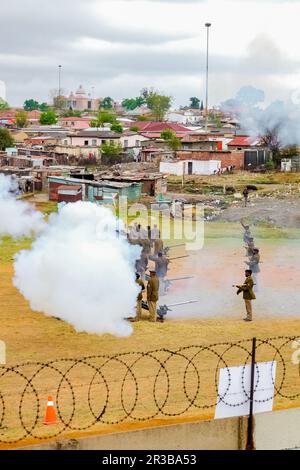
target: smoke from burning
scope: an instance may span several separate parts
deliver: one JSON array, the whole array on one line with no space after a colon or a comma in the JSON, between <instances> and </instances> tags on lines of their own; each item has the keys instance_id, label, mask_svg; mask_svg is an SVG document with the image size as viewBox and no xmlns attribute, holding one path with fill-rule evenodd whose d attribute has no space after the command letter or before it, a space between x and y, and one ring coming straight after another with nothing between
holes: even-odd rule
<instances>
[{"instance_id":1,"label":"smoke from burning","mask_svg":"<svg viewBox=\"0 0 300 470\"><path fill-rule=\"evenodd\" d=\"M46 228L33 243L31 249L22 251L16 255L14 284L29 302L33 310L43 312L47 315L58 317L74 326L76 331L99 334L108 333L118 336L126 336L131 334L133 328L123 319L134 312L138 290L135 283L134 264L140 249L129 245L126 239L120 238L116 232L118 222L110 210L87 202L78 202L63 206L57 214L51 214Z\"/></svg>"},{"instance_id":2,"label":"smoke from burning","mask_svg":"<svg viewBox=\"0 0 300 470\"><path fill-rule=\"evenodd\" d=\"M271 133L275 133L280 147L284 147L300 145L300 111L299 100L296 96L290 100L284 101L275 101L266 107L265 102L265 95L263 91L250 86L247 86L240 89L235 98L225 101L221 106L224 112L228 112L234 114L239 118L242 129L248 133L254 138L263 137Z\"/></svg>"},{"instance_id":3,"label":"smoke from burning","mask_svg":"<svg viewBox=\"0 0 300 470\"><path fill-rule=\"evenodd\" d=\"M28 236L34 232L38 233L45 227L45 223L43 219L43 215L35 210L33 206L23 201L16 199L16 193L18 189L18 182L13 178L0 174L0 237L5 236L10 236L17 238L24 236Z\"/></svg>"}]
</instances>

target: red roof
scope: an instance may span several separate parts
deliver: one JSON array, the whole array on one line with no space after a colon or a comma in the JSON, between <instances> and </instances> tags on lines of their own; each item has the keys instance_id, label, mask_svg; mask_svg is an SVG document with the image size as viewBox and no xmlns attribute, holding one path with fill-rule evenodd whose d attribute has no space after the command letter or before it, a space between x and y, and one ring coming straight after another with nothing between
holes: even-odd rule
<instances>
[{"instance_id":1,"label":"red roof","mask_svg":"<svg viewBox=\"0 0 300 470\"><path fill-rule=\"evenodd\" d=\"M171 129L175 132L181 132L188 133L186 132L190 130L185 127L175 123L161 122L151 122L137 121L139 122L135 122L131 125L138 127L139 127L140 131L147 132L161 132L167 129Z\"/></svg>"},{"instance_id":2,"label":"red roof","mask_svg":"<svg viewBox=\"0 0 300 470\"><path fill-rule=\"evenodd\" d=\"M159 132L142 132L141 135L147 138L152 139L161 139L161 133ZM175 132L175 133L178 138L182 138L186 135L186 131L184 132Z\"/></svg>"},{"instance_id":3,"label":"red roof","mask_svg":"<svg viewBox=\"0 0 300 470\"><path fill-rule=\"evenodd\" d=\"M235 138L228 143L228 146L231 146L248 147L259 143L258 139L254 139L250 137L245 136L241 136Z\"/></svg>"},{"instance_id":4,"label":"red roof","mask_svg":"<svg viewBox=\"0 0 300 470\"><path fill-rule=\"evenodd\" d=\"M0 113L0 119L3 120L13 119L15 118L15 114L17 114L13 111L3 111L1 112Z\"/></svg>"},{"instance_id":5,"label":"red roof","mask_svg":"<svg viewBox=\"0 0 300 470\"><path fill-rule=\"evenodd\" d=\"M42 112L38 110L35 110L27 112L27 118L30 119L39 119L42 113L40 113Z\"/></svg>"}]
</instances>

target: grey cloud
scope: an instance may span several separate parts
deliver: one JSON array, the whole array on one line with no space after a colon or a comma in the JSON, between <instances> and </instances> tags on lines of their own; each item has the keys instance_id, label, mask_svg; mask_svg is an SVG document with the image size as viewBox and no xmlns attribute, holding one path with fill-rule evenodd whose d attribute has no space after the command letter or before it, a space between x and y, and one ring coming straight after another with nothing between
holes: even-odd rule
<instances>
[{"instance_id":1,"label":"grey cloud","mask_svg":"<svg viewBox=\"0 0 300 470\"><path fill-rule=\"evenodd\" d=\"M95 0L53 0L49 1L43 0L12 0L8 2L4 2L1 6L1 15L2 19L0 31L0 43L5 45L5 51L21 54L35 54L41 49L47 54L60 55L61 50L65 48L67 42L72 43L81 38L86 37L117 43L161 44L169 41L191 37L190 33L182 33L176 32L172 33L158 32L153 31L153 25L149 24L149 29L136 26L134 30L125 27L120 28L108 23L105 18L94 14L89 7L99 3Z\"/></svg>"},{"instance_id":2,"label":"grey cloud","mask_svg":"<svg viewBox=\"0 0 300 470\"><path fill-rule=\"evenodd\" d=\"M43 101L47 99L49 89L57 87L57 67L60 62L63 66L63 86L69 91L81 82L87 87L94 85L98 93L102 94L101 85L111 81L112 89L116 91L115 85L122 77L127 76L128 86L118 92L116 98L123 98L132 88L132 83L137 83L140 76L147 80L147 86L167 77L170 83L170 88L175 87L178 91L178 83L184 83L184 76L193 79L203 77L205 62L205 53L186 48L181 51L171 42L181 38L188 38L189 34L156 33L150 23L148 28L133 30L125 27L120 29L101 18L96 17L88 7L94 4L94 0L30 0L10 0L1 6L2 25L0 31L0 43L6 45L0 52L0 79L7 81L8 97L13 104L21 104L27 97L35 97ZM241 58L218 55L211 55L211 69L212 79L218 82L218 86L223 90L224 77L229 77L232 82L238 81L240 86L251 77L269 82L273 74L281 77L289 73L298 72L300 68L300 63L286 58L266 36L258 36L249 46L246 56ZM80 49L76 44L84 36L108 42L107 48L100 51ZM150 0L158 4L159 0ZM172 0L160 0L165 3Z\"/></svg>"},{"instance_id":3,"label":"grey cloud","mask_svg":"<svg viewBox=\"0 0 300 470\"><path fill-rule=\"evenodd\" d=\"M195 77L204 75L205 54L196 51L186 50L182 51L163 48L141 46L137 48L129 45L118 48L96 51L82 51L75 49L68 50L64 60L63 77L64 87L68 89L73 88L81 82L88 84L93 83L98 90L98 83L105 80L113 80L126 74L129 80L137 75L147 76L150 83L160 77L170 76L175 82L179 77L186 76ZM247 82L249 76L261 77L266 80L274 74L281 76L293 72L297 72L300 68L299 62L287 61L266 37L258 37L249 47L248 55L244 58L240 59L215 55L211 57L211 73L222 83L224 75L238 76ZM54 58L50 58L49 63L36 60L33 64L29 56L27 62L26 58L21 64L16 61L14 65L7 66L5 76L9 89L14 87L21 75L26 90L31 90L31 95L34 95L34 88L37 80L42 81L44 93L48 91L44 88L55 88L57 79L57 62ZM118 97L120 98L124 96L122 91ZM3 61L0 55L0 66ZM30 91L26 91L27 96Z\"/></svg>"}]
</instances>

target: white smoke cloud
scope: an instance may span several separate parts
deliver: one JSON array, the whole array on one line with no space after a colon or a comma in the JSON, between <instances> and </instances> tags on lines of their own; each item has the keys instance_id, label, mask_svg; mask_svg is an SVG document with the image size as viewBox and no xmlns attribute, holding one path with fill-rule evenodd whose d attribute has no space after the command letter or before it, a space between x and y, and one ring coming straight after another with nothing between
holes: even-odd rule
<instances>
[{"instance_id":1,"label":"white smoke cloud","mask_svg":"<svg viewBox=\"0 0 300 470\"><path fill-rule=\"evenodd\" d=\"M5 176L0 173L0 237L5 236L10 236L17 238L24 236L28 236L35 232L40 232L45 227L45 223L43 219L43 215L35 210L33 206L21 200L16 200L16 194L18 190L18 186L17 182L14 178Z\"/></svg>"},{"instance_id":2,"label":"white smoke cloud","mask_svg":"<svg viewBox=\"0 0 300 470\"><path fill-rule=\"evenodd\" d=\"M259 138L271 133L276 134L280 147L300 145L300 135L299 131L300 125L300 114L299 97L294 93L290 100L282 101L278 100L273 102L267 106L265 104L265 95L263 91L251 86L246 86L241 88L234 98L226 101L221 104L222 109L226 112L234 113L239 118L242 129L254 138Z\"/></svg>"},{"instance_id":3,"label":"white smoke cloud","mask_svg":"<svg viewBox=\"0 0 300 470\"><path fill-rule=\"evenodd\" d=\"M78 202L63 206L57 214L52 214L46 228L33 244L31 249L22 251L15 257L15 273L14 284L29 302L33 310L43 312L47 315L58 317L74 326L76 331L99 334L110 333L117 336L126 336L131 334L132 328L124 318L134 312L138 290L135 283L134 264L141 248L131 247L125 239L118 237L116 230L120 224L109 209L86 202Z\"/></svg>"}]
</instances>

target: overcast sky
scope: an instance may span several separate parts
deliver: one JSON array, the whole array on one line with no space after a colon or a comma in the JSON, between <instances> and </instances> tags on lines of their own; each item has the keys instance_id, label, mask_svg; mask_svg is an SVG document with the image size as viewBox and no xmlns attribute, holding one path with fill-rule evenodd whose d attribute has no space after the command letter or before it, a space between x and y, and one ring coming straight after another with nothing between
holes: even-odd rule
<instances>
[{"instance_id":1,"label":"overcast sky","mask_svg":"<svg viewBox=\"0 0 300 470\"><path fill-rule=\"evenodd\" d=\"M212 22L210 49L210 104L217 104L235 94L242 85L251 85L265 90L268 101L280 98L289 98L292 92L300 87L300 53L298 37L299 33L300 0L56 0L2 0L0 15L0 80L5 81L7 88L7 99L13 105L21 105L26 98L34 97L40 101L49 101L49 90L58 87L58 64L63 65L62 86L67 92L75 91L81 83L88 93L94 88L95 97L111 96L117 99L138 95L142 87L153 87L173 96L175 104L187 104L191 95L205 99L205 62L206 36L204 24L208 21Z\"/></svg>"}]
</instances>

